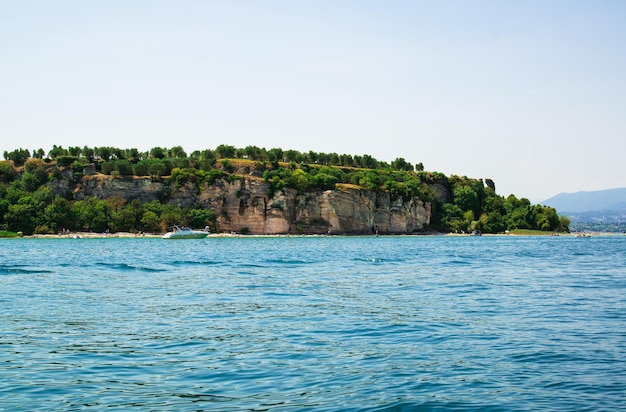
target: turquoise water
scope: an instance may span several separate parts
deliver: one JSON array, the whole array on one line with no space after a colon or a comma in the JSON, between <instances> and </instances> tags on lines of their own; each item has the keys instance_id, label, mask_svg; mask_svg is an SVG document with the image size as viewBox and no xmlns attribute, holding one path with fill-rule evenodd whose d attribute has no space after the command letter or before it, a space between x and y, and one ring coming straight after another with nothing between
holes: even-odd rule
<instances>
[{"instance_id":1,"label":"turquoise water","mask_svg":"<svg viewBox=\"0 0 626 412\"><path fill-rule=\"evenodd\" d=\"M182 411L213 410L621 410L626 409L626 235L584 238L560 237L358 237L213 238L168 242L160 239L0 239L0 410L127 410Z\"/></svg>"}]
</instances>

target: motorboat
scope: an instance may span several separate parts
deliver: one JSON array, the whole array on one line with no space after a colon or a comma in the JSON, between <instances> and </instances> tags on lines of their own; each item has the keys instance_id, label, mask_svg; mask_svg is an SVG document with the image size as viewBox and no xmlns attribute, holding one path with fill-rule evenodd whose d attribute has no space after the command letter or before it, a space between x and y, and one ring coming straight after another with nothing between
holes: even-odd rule
<instances>
[{"instance_id":1,"label":"motorboat","mask_svg":"<svg viewBox=\"0 0 626 412\"><path fill-rule=\"evenodd\" d=\"M163 239L202 239L207 237L210 233L208 229L200 230L192 229L188 227L174 226L171 231L167 233L162 236Z\"/></svg>"}]
</instances>

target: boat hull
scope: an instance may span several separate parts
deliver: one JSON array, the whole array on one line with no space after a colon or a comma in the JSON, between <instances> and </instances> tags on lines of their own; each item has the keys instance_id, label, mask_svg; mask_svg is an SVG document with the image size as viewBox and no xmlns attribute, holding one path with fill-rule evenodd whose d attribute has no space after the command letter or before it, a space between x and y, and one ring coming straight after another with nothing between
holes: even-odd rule
<instances>
[{"instance_id":1,"label":"boat hull","mask_svg":"<svg viewBox=\"0 0 626 412\"><path fill-rule=\"evenodd\" d=\"M162 236L163 239L203 239L208 236L209 232L205 230L195 230L187 228L181 228L175 227L175 231L169 232Z\"/></svg>"},{"instance_id":2,"label":"boat hull","mask_svg":"<svg viewBox=\"0 0 626 412\"><path fill-rule=\"evenodd\" d=\"M209 233L203 233L181 234L171 234L171 235L168 233L161 238L166 239L203 239L207 237Z\"/></svg>"}]
</instances>

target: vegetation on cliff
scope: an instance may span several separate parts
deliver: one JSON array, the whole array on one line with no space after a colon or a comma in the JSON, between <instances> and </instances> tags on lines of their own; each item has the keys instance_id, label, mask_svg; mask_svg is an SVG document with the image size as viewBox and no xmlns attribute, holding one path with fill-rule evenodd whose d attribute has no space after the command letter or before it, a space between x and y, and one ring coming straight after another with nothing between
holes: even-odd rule
<instances>
[{"instance_id":1,"label":"vegetation on cliff","mask_svg":"<svg viewBox=\"0 0 626 412\"><path fill-rule=\"evenodd\" d=\"M214 184L218 180L234 181L244 175L254 176L269 183L268 199L288 187L302 193L335 189L341 185L349 185L369 191L390 193L391 198L417 198L432 205L433 214L429 228L436 231L497 233L517 229L530 229L550 231L569 231L568 218L558 216L554 208L531 204L528 200L511 195L505 198L497 194L493 181L425 172L422 163L414 165L401 158L389 163L379 161L368 155L345 155L262 148L251 146L241 149L222 144L213 150L196 151L189 155L179 146L168 149L156 147L147 152L109 147L70 147L66 149L55 145L47 154L41 148L32 153L24 149L4 153L5 161L0 162L0 229L33 233L56 233L64 230L149 232L162 231L175 223L199 227L210 225L215 229L216 220L213 211L201 207L183 208L171 203L171 193L163 193L159 200L143 203L137 200L127 200L117 197L75 199L71 191L64 196L53 193L50 182L65 180L74 187L81 185L88 176L100 174L127 180L135 176L149 176L155 180L168 182L173 191L191 182L198 186Z\"/></svg>"}]
</instances>

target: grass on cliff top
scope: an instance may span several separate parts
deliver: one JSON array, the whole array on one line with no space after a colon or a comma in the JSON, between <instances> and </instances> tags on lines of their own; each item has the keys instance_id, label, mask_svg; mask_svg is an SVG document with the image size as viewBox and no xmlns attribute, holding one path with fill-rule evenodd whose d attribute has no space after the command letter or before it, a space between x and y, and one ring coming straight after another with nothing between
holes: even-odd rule
<instances>
[{"instance_id":1,"label":"grass on cliff top","mask_svg":"<svg viewBox=\"0 0 626 412\"><path fill-rule=\"evenodd\" d=\"M344 183L337 183L336 186L336 188L340 190L345 189L353 189L357 190L362 189L362 187L354 184Z\"/></svg>"},{"instance_id":2,"label":"grass on cliff top","mask_svg":"<svg viewBox=\"0 0 626 412\"><path fill-rule=\"evenodd\" d=\"M15 232L7 231L0 231L0 238L10 238L19 237L19 234Z\"/></svg>"}]
</instances>

